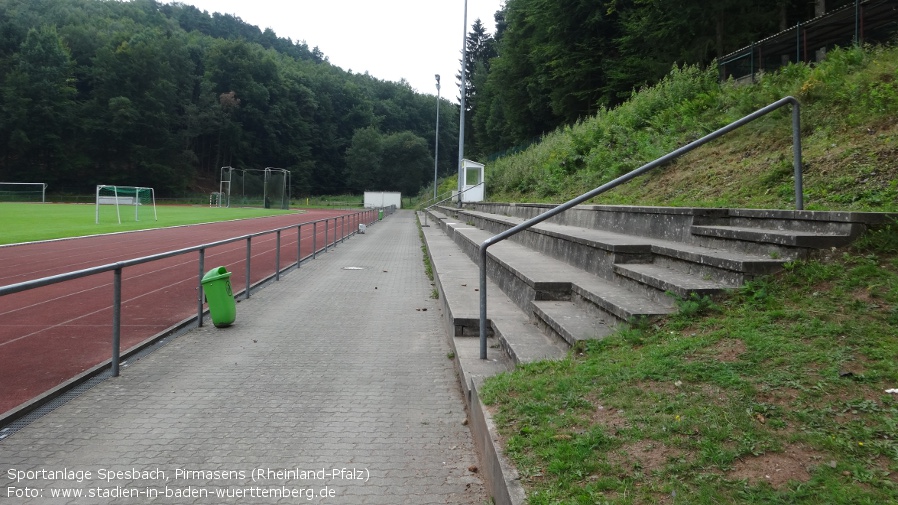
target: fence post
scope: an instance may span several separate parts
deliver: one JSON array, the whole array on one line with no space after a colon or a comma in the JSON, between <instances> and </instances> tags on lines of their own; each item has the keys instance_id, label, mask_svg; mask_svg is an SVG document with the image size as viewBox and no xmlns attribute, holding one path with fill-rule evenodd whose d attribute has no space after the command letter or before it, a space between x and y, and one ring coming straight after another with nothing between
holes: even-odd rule
<instances>
[{"instance_id":1,"label":"fence post","mask_svg":"<svg viewBox=\"0 0 898 505\"><path fill-rule=\"evenodd\" d=\"M205 249L203 248L199 250L199 275L197 291L198 291L197 308L197 315L198 327L203 327L203 302L204 294L202 282L204 274L204 256Z\"/></svg>"},{"instance_id":2,"label":"fence post","mask_svg":"<svg viewBox=\"0 0 898 505\"><path fill-rule=\"evenodd\" d=\"M301 265L302 256L301 255L301 236L302 224L297 226L297 269L299 269Z\"/></svg>"},{"instance_id":3,"label":"fence post","mask_svg":"<svg viewBox=\"0 0 898 505\"><path fill-rule=\"evenodd\" d=\"M114 269L113 295L112 350L111 371L113 377L119 377L120 345L121 317L121 295L122 267Z\"/></svg>"},{"instance_id":4,"label":"fence post","mask_svg":"<svg viewBox=\"0 0 898 505\"><path fill-rule=\"evenodd\" d=\"M246 256L245 275L246 279L245 296L244 300L248 300L250 298L251 284L251 242L252 236L247 236Z\"/></svg>"},{"instance_id":5,"label":"fence post","mask_svg":"<svg viewBox=\"0 0 898 505\"><path fill-rule=\"evenodd\" d=\"M340 217L341 229L341 243L345 243L346 233L345 219L345 215Z\"/></svg>"},{"instance_id":6,"label":"fence post","mask_svg":"<svg viewBox=\"0 0 898 505\"><path fill-rule=\"evenodd\" d=\"M312 243L313 241L312 257L314 260L317 256L317 221L313 223L313 237Z\"/></svg>"},{"instance_id":7,"label":"fence post","mask_svg":"<svg viewBox=\"0 0 898 505\"><path fill-rule=\"evenodd\" d=\"M281 238L281 230L279 229L276 233L276 246L275 263L276 261L275 270L276 270L275 275L275 281L280 281L280 260Z\"/></svg>"},{"instance_id":8,"label":"fence post","mask_svg":"<svg viewBox=\"0 0 898 505\"><path fill-rule=\"evenodd\" d=\"M325 219L324 222L324 241L325 245L324 250L325 253L328 252L329 242L328 237L329 219Z\"/></svg>"}]
</instances>

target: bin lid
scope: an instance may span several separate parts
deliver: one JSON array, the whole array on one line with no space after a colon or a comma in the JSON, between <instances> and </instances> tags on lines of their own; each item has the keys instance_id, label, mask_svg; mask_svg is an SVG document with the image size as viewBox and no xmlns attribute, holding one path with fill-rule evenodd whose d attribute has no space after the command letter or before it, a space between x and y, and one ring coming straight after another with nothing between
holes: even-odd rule
<instances>
[{"instance_id":1,"label":"bin lid","mask_svg":"<svg viewBox=\"0 0 898 505\"><path fill-rule=\"evenodd\" d=\"M231 276L231 272L228 272L225 267L216 267L205 274L202 279L202 284L204 284L215 281L221 279L227 279Z\"/></svg>"}]
</instances>

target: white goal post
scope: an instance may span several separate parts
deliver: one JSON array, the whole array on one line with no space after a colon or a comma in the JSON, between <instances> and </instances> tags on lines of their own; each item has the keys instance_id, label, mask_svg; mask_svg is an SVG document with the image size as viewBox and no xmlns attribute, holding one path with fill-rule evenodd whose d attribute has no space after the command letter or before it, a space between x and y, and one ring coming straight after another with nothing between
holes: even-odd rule
<instances>
[{"instance_id":1,"label":"white goal post","mask_svg":"<svg viewBox=\"0 0 898 505\"><path fill-rule=\"evenodd\" d=\"M0 182L0 201L25 202L34 202L39 201L42 203L46 203L46 189L48 185L46 183L12 182Z\"/></svg>"},{"instance_id":2,"label":"white goal post","mask_svg":"<svg viewBox=\"0 0 898 505\"><path fill-rule=\"evenodd\" d=\"M108 185L98 185L96 189L95 216L96 225L100 223L101 205L107 205L114 206L117 220L121 225L121 206L134 206L134 220L139 221L139 211L142 206L148 205L152 207L154 220L158 220L155 202L155 196L153 188L143 187Z\"/></svg>"}]
</instances>

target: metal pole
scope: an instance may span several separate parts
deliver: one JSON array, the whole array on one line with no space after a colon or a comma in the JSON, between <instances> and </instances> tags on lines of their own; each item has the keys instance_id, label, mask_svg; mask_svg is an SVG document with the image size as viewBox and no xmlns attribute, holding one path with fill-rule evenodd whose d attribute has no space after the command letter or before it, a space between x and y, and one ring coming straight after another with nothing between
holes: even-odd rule
<instances>
[{"instance_id":1,"label":"metal pole","mask_svg":"<svg viewBox=\"0 0 898 505\"><path fill-rule=\"evenodd\" d=\"M121 316L121 294L122 268L116 268L114 271L113 296L112 349L111 372L113 377L119 377L120 348Z\"/></svg>"},{"instance_id":2,"label":"metal pole","mask_svg":"<svg viewBox=\"0 0 898 505\"><path fill-rule=\"evenodd\" d=\"M346 232L345 219L345 215L341 216L340 215L341 236L340 242L343 243L345 242Z\"/></svg>"},{"instance_id":3,"label":"metal pole","mask_svg":"<svg viewBox=\"0 0 898 505\"><path fill-rule=\"evenodd\" d=\"M751 56L750 60L751 78L752 83L755 83L755 69L754 56L755 50L754 43L752 43L751 46Z\"/></svg>"},{"instance_id":4,"label":"metal pole","mask_svg":"<svg viewBox=\"0 0 898 505\"><path fill-rule=\"evenodd\" d=\"M198 327L203 327L203 304L204 294L202 282L204 274L204 263L205 249L199 249L199 277L198 284L197 315Z\"/></svg>"},{"instance_id":5,"label":"metal pole","mask_svg":"<svg viewBox=\"0 0 898 505\"><path fill-rule=\"evenodd\" d=\"M302 256L301 255L301 237L302 223L297 228L298 235L297 236L297 269L299 269L301 265Z\"/></svg>"},{"instance_id":6,"label":"metal pole","mask_svg":"<svg viewBox=\"0 0 898 505\"><path fill-rule=\"evenodd\" d=\"M461 71L460 75L461 79L460 89L461 93L460 98L459 148L458 149L458 195L457 206L461 208L462 200L462 191L463 175L462 171L463 167L464 149L465 115L466 99L466 58L467 54L466 50L467 36L467 0L465 0L464 7L464 14L463 37L462 52Z\"/></svg>"},{"instance_id":7,"label":"metal pole","mask_svg":"<svg viewBox=\"0 0 898 505\"><path fill-rule=\"evenodd\" d=\"M796 210L804 210L803 201L803 185L802 152L800 129L800 103L796 100L791 101L792 107L793 148L793 164L795 188Z\"/></svg>"},{"instance_id":8,"label":"metal pole","mask_svg":"<svg viewBox=\"0 0 898 505\"><path fill-rule=\"evenodd\" d=\"M313 235L312 240L313 244L312 253L312 257L314 260L317 256L317 221L313 223Z\"/></svg>"},{"instance_id":9,"label":"metal pole","mask_svg":"<svg viewBox=\"0 0 898 505\"><path fill-rule=\"evenodd\" d=\"M329 223L329 219L325 219L324 222L324 241L325 245L324 250L325 253L328 252L329 245L328 234Z\"/></svg>"},{"instance_id":10,"label":"metal pole","mask_svg":"<svg viewBox=\"0 0 898 505\"><path fill-rule=\"evenodd\" d=\"M435 153L434 154L434 185L433 189L434 193L434 200L437 196L438 162L438 152L439 130L440 97L440 74L435 74L437 94L436 115Z\"/></svg>"},{"instance_id":11,"label":"metal pole","mask_svg":"<svg viewBox=\"0 0 898 505\"><path fill-rule=\"evenodd\" d=\"M245 298L243 299L248 300L250 296L251 286L251 242L252 236L247 236L246 256L245 275L246 279Z\"/></svg>"},{"instance_id":12,"label":"metal pole","mask_svg":"<svg viewBox=\"0 0 898 505\"><path fill-rule=\"evenodd\" d=\"M276 253L275 258L276 262L275 269L276 270L275 275L275 281L280 281L280 260L281 238L281 230L276 231Z\"/></svg>"}]
</instances>

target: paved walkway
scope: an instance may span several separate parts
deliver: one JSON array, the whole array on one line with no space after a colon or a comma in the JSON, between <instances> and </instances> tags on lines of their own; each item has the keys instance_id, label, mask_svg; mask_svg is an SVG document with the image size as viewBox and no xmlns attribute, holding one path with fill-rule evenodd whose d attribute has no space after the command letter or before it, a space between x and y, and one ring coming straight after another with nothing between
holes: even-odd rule
<instances>
[{"instance_id":1,"label":"paved walkway","mask_svg":"<svg viewBox=\"0 0 898 505\"><path fill-rule=\"evenodd\" d=\"M0 503L197 503L480 504L488 502L479 474L468 469L477 462L471 435L463 422L466 415L435 300L430 298L432 287L425 274L415 218L411 211L400 211L270 285L239 304L236 324L228 329L215 329L210 322L124 369L121 376L107 381L0 442ZM54 498L52 494L68 491L98 498Z\"/></svg>"}]
</instances>

